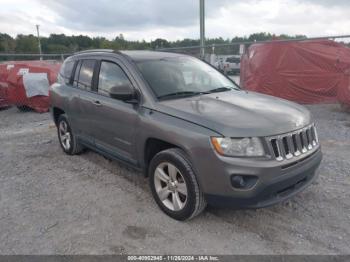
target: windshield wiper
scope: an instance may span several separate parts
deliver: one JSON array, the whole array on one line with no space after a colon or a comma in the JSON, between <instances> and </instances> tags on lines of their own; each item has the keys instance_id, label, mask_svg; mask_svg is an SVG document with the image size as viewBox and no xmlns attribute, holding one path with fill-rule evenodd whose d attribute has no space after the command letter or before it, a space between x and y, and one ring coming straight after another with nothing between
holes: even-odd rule
<instances>
[{"instance_id":1,"label":"windshield wiper","mask_svg":"<svg viewBox=\"0 0 350 262\"><path fill-rule=\"evenodd\" d=\"M208 94L212 93L216 93L221 92L230 91L233 89L230 87L218 87L220 88L216 88L205 92L203 92Z\"/></svg>"},{"instance_id":2,"label":"windshield wiper","mask_svg":"<svg viewBox=\"0 0 350 262\"><path fill-rule=\"evenodd\" d=\"M180 92L176 92L163 95L159 96L158 95L158 99L171 98L180 97L184 97L198 95L203 94L202 92L186 91L182 91Z\"/></svg>"},{"instance_id":3,"label":"windshield wiper","mask_svg":"<svg viewBox=\"0 0 350 262\"><path fill-rule=\"evenodd\" d=\"M163 99L181 97L185 97L198 95L202 95L214 93L229 91L234 89L235 88L227 87L219 87L221 88L217 88L207 91L201 91L203 92L195 91L183 91L171 93L159 96L158 95L158 99Z\"/></svg>"}]
</instances>

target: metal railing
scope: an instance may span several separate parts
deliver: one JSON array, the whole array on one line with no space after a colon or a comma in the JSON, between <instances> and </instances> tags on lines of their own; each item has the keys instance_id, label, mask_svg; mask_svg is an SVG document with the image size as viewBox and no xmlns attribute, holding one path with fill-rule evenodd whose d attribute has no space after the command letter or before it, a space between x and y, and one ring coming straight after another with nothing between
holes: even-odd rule
<instances>
[{"instance_id":1,"label":"metal railing","mask_svg":"<svg viewBox=\"0 0 350 262\"><path fill-rule=\"evenodd\" d=\"M58 54L60 53L46 54L24 53L1 53L0 51L0 62L4 61L8 61L27 60L60 60L62 61L69 56L73 54L70 53L64 53Z\"/></svg>"},{"instance_id":2,"label":"metal railing","mask_svg":"<svg viewBox=\"0 0 350 262\"><path fill-rule=\"evenodd\" d=\"M319 40L327 40L344 39L349 38L349 43L350 41L350 35L333 35L335 36L331 36L309 37L305 38L283 39L270 40L258 41L235 41L231 43L220 44L216 44L204 45L205 48L211 48L225 47L241 45L248 45L262 43L269 43L288 42L292 42ZM201 48L201 45L195 45L193 46L178 47L162 48L158 48L155 50L160 51L167 51L182 50L197 49Z\"/></svg>"}]
</instances>

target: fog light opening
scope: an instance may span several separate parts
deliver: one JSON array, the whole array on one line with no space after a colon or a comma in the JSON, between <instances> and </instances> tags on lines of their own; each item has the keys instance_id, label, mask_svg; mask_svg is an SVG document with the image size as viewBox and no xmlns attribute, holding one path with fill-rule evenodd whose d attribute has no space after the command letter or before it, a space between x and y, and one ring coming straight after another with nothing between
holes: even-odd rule
<instances>
[{"instance_id":1,"label":"fog light opening","mask_svg":"<svg viewBox=\"0 0 350 262\"><path fill-rule=\"evenodd\" d=\"M231 178L231 183L234 188L239 189L249 189L253 187L256 183L258 179L256 176L244 175L232 175Z\"/></svg>"},{"instance_id":2,"label":"fog light opening","mask_svg":"<svg viewBox=\"0 0 350 262\"><path fill-rule=\"evenodd\" d=\"M246 184L242 176L238 175L237 176L233 176L231 180L233 186L237 188L244 188Z\"/></svg>"}]
</instances>

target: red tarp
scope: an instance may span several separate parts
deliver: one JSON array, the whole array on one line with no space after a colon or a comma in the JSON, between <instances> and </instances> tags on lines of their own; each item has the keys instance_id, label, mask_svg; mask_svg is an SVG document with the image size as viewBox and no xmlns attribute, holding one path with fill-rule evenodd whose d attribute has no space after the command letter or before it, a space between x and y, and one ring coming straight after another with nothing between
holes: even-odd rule
<instances>
[{"instance_id":1,"label":"red tarp","mask_svg":"<svg viewBox=\"0 0 350 262\"><path fill-rule=\"evenodd\" d=\"M2 87L0 93L0 102L2 96L3 104L21 106L26 106L33 109L38 112L47 112L49 108L49 97L41 95L28 98L23 83L23 75L21 74L21 70L27 70L29 71L24 73L46 73L50 85L56 81L57 77L61 64L59 63L47 61L18 61L14 62L9 62L0 65L0 85L2 82ZM1 101L0 106L1 108Z\"/></svg>"},{"instance_id":2,"label":"red tarp","mask_svg":"<svg viewBox=\"0 0 350 262\"><path fill-rule=\"evenodd\" d=\"M249 47L246 54L243 55L241 63L241 84L245 89L263 93L306 104L340 102L344 104L350 105L350 49L344 45L330 40L321 40L319 41L276 42L261 44L255 44Z\"/></svg>"},{"instance_id":3,"label":"red tarp","mask_svg":"<svg viewBox=\"0 0 350 262\"><path fill-rule=\"evenodd\" d=\"M7 76L6 71L7 73L7 65L3 64L0 64L0 109L3 108L8 107L9 105L7 97L7 89L8 85L6 81Z\"/></svg>"}]
</instances>

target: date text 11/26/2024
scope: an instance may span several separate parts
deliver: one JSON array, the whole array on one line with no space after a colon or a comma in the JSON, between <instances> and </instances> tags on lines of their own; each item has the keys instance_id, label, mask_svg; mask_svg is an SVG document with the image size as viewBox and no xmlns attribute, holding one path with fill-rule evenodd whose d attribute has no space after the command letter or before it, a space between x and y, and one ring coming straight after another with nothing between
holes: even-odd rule
<instances>
[{"instance_id":1,"label":"date text 11/26/2024","mask_svg":"<svg viewBox=\"0 0 350 262\"><path fill-rule=\"evenodd\" d=\"M183 256L173 255L175 256L170 255L166 255L162 256L163 255L155 256L151 256L153 255L148 256L143 255L141 256L128 256L128 261L219 261L219 258L216 256L201 255L193 256Z\"/></svg>"}]
</instances>

